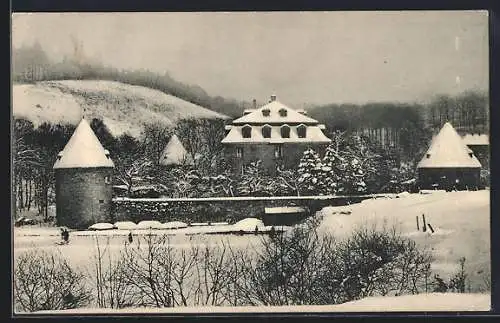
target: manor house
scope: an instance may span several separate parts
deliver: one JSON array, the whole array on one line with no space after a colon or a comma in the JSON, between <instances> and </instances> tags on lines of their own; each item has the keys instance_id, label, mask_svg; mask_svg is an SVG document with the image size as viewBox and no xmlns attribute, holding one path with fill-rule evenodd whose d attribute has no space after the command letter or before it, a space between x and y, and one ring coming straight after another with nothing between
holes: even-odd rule
<instances>
[{"instance_id":1,"label":"manor house","mask_svg":"<svg viewBox=\"0 0 500 323\"><path fill-rule=\"evenodd\" d=\"M233 120L231 125L226 126L226 135L222 142L225 148L225 157L232 162L233 172L243 172L243 166L260 159L264 168L271 174L275 174L277 167L286 168L293 168L297 166L304 151L309 148L314 149L321 155L326 147L331 141L322 131L326 128L316 120L307 116L305 111L292 109L276 100L276 96L272 95L269 103L257 109L254 99L254 109L245 110L243 117Z\"/></svg>"}]
</instances>

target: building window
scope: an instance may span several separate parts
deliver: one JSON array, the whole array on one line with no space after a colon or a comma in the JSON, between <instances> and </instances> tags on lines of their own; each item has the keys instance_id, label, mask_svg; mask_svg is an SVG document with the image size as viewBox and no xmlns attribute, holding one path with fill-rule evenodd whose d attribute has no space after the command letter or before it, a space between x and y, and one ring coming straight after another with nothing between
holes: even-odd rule
<instances>
[{"instance_id":1,"label":"building window","mask_svg":"<svg viewBox=\"0 0 500 323\"><path fill-rule=\"evenodd\" d=\"M245 125L242 129L242 134L243 138L251 138L251 130L252 130L251 126L247 125Z\"/></svg>"},{"instance_id":2,"label":"building window","mask_svg":"<svg viewBox=\"0 0 500 323\"><path fill-rule=\"evenodd\" d=\"M270 115L270 111L269 109L266 109L262 110L262 112L263 116L268 117Z\"/></svg>"},{"instance_id":3,"label":"building window","mask_svg":"<svg viewBox=\"0 0 500 323\"><path fill-rule=\"evenodd\" d=\"M264 125L262 128L262 136L265 138L271 138L271 133L272 129L271 126L267 125Z\"/></svg>"},{"instance_id":4,"label":"building window","mask_svg":"<svg viewBox=\"0 0 500 323\"><path fill-rule=\"evenodd\" d=\"M104 177L105 184L111 184L111 180L110 176L105 176L105 179Z\"/></svg>"},{"instance_id":5,"label":"building window","mask_svg":"<svg viewBox=\"0 0 500 323\"><path fill-rule=\"evenodd\" d=\"M242 158L243 156L243 148L241 147L237 147L236 150L236 157L238 158Z\"/></svg>"},{"instance_id":6,"label":"building window","mask_svg":"<svg viewBox=\"0 0 500 323\"><path fill-rule=\"evenodd\" d=\"M102 200L101 198L99 201L99 204L103 204L104 202L103 198Z\"/></svg>"},{"instance_id":7,"label":"building window","mask_svg":"<svg viewBox=\"0 0 500 323\"><path fill-rule=\"evenodd\" d=\"M307 129L305 125L299 125L297 128L297 133L299 138L306 138L306 131Z\"/></svg>"},{"instance_id":8,"label":"building window","mask_svg":"<svg viewBox=\"0 0 500 323\"><path fill-rule=\"evenodd\" d=\"M280 145L276 145L275 148L275 157L277 158L281 158L283 157L283 153L282 146Z\"/></svg>"},{"instance_id":9,"label":"building window","mask_svg":"<svg viewBox=\"0 0 500 323\"><path fill-rule=\"evenodd\" d=\"M286 117L287 115L287 110L285 109L281 109L280 108L279 113L281 117Z\"/></svg>"},{"instance_id":10,"label":"building window","mask_svg":"<svg viewBox=\"0 0 500 323\"><path fill-rule=\"evenodd\" d=\"M281 137L284 138L290 138L290 127L287 125L283 125L280 130L281 134Z\"/></svg>"}]
</instances>

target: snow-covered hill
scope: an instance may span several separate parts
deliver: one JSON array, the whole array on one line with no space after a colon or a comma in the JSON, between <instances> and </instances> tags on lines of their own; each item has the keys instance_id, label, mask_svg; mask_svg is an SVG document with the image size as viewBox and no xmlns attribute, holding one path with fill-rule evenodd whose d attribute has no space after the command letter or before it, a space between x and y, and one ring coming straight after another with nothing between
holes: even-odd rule
<instances>
[{"instance_id":1,"label":"snow-covered hill","mask_svg":"<svg viewBox=\"0 0 500 323\"><path fill-rule=\"evenodd\" d=\"M201 118L228 118L226 116L160 91L145 87L126 84L114 81L94 80L66 80L62 81L46 81L33 84L14 84L12 92L13 116L27 118L37 125L45 121L56 123L61 122L67 122L77 124L81 117L84 108L86 117L91 118L97 117L103 120L114 136L127 132L135 136L139 136L143 124L149 122L159 122L168 126L175 125L177 120L190 117Z\"/></svg>"}]
</instances>

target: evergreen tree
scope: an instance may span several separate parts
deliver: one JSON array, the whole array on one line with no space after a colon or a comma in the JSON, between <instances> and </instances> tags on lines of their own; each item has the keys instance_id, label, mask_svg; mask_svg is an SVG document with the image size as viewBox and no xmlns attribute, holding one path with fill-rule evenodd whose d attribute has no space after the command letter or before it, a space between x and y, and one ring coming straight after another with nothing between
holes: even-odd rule
<instances>
[{"instance_id":1,"label":"evergreen tree","mask_svg":"<svg viewBox=\"0 0 500 323\"><path fill-rule=\"evenodd\" d=\"M327 191L327 184L325 180L325 173L323 169L323 164L318 154L312 149L305 150L301 159L298 166L299 180L302 190L302 195L324 195Z\"/></svg>"},{"instance_id":2,"label":"evergreen tree","mask_svg":"<svg viewBox=\"0 0 500 323\"><path fill-rule=\"evenodd\" d=\"M341 176L342 178L342 166L345 165L345 160L340 155L336 145L332 144L327 147L322 162L322 170L325 178L326 190L328 194L335 194L339 192L343 191Z\"/></svg>"}]
</instances>

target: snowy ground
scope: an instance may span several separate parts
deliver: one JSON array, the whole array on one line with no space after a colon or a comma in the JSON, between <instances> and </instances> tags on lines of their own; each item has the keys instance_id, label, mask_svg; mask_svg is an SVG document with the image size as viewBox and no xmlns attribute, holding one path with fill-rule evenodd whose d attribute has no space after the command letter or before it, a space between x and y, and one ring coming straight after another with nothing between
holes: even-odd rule
<instances>
[{"instance_id":1,"label":"snowy ground","mask_svg":"<svg viewBox=\"0 0 500 323\"><path fill-rule=\"evenodd\" d=\"M245 312L252 313L271 312L280 313L303 312L391 312L440 311L490 311L490 295L482 294L456 294L448 293L444 294L436 293L430 294L410 295L395 297L371 297L356 301L335 305L303 306L248 307L186 307L164 308L131 308L116 310L93 308L84 308L72 310L54 311L42 311L35 313L46 314L98 314L102 313L111 314L127 313L150 314L161 313L165 314L180 313L191 313L195 314L204 313L224 313Z\"/></svg>"},{"instance_id":2,"label":"snowy ground","mask_svg":"<svg viewBox=\"0 0 500 323\"><path fill-rule=\"evenodd\" d=\"M404 235L415 240L419 244L429 249L435 258L431 270L446 279L458 269L458 258L466 257L466 269L470 283L470 291L475 292L483 290L490 272L490 194L489 190L471 192L434 192L430 194L400 194L400 198L380 198L368 200L349 206L327 207L319 212L324 216L319 230L331 232L339 238L347 236L358 226L373 225L390 227L394 226ZM308 307L306 311L360 311L395 310L399 311L414 310L488 310L490 305L489 295L476 294L468 295L437 294L433 295L405 296L396 299L388 298L366 299L356 302L339 305L314 308ZM33 227L14 228L14 256L34 247L50 250L57 250L73 264L77 266L87 266L95 253L95 232L71 232L70 245L58 246L54 244L60 240L58 228ZM255 235L186 235L188 231L207 230L198 228L187 228L177 231L185 233L170 236L170 242L173 247L187 248L194 244L212 244L225 240L234 248L242 248L250 250L260 242L261 236ZM122 249L127 237L128 231L100 232L98 238L101 245L106 244L109 238L109 249L118 251ZM420 216L420 227L422 213L434 229L435 233L416 231L416 216ZM179 311L190 312L189 309L169 309L168 311ZM289 311L301 311L300 306ZM217 308L216 311L225 312L224 308ZM267 309L280 312L279 308ZM172 234L175 230L164 230ZM206 311L197 307L195 311ZM246 310L253 312L254 308ZM208 311L215 311L212 307ZM153 312L158 310L147 310Z\"/></svg>"},{"instance_id":3,"label":"snowy ground","mask_svg":"<svg viewBox=\"0 0 500 323\"><path fill-rule=\"evenodd\" d=\"M466 257L466 270L468 271L472 290L479 288L490 269L490 194L489 190L469 192L450 192L438 191L428 194L400 194L400 198L366 200L361 203L349 206L333 207L324 208L321 213L325 216L320 229L332 232L339 237L348 235L353 229L362 225L373 225L390 227L394 226L404 235L413 239L421 245L430 249L435 259L431 269L446 278L458 269L457 263L460 257ZM420 218L420 228L422 228L422 214L425 214L426 222L431 224L435 232L431 233L428 228L426 233L417 230L416 215Z\"/></svg>"}]
</instances>

